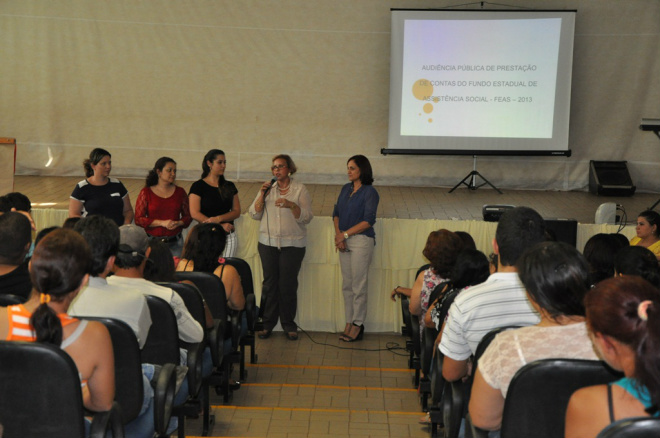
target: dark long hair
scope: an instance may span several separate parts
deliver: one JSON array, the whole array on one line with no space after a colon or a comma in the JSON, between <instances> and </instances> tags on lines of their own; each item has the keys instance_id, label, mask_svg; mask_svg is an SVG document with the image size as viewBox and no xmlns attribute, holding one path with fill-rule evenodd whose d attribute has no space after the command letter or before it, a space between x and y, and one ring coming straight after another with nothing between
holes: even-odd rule
<instances>
[{"instance_id":1,"label":"dark long hair","mask_svg":"<svg viewBox=\"0 0 660 438\"><path fill-rule=\"evenodd\" d=\"M374 181L372 168L368 158L363 155L354 155L347 160L347 165L349 161L354 161L356 165L360 170L360 180L363 185L372 185L373 181Z\"/></svg>"},{"instance_id":2,"label":"dark long hair","mask_svg":"<svg viewBox=\"0 0 660 438\"><path fill-rule=\"evenodd\" d=\"M91 164L95 165L99 163L105 156L111 157L111 154L107 150L100 148L94 148L90 153L89 157L83 161L83 165L86 177L91 177L94 173Z\"/></svg>"},{"instance_id":3,"label":"dark long hair","mask_svg":"<svg viewBox=\"0 0 660 438\"><path fill-rule=\"evenodd\" d=\"M625 246L629 246L627 240L625 243L619 238L612 234L599 233L594 235L586 242L583 253L589 264L590 274L590 281L593 286L601 281L614 275L615 261L616 253Z\"/></svg>"},{"instance_id":4,"label":"dark long hair","mask_svg":"<svg viewBox=\"0 0 660 438\"><path fill-rule=\"evenodd\" d=\"M454 266L451 271L450 277L453 288L460 289L470 286L480 284L487 280L490 274L488 258L480 251L470 248L465 248L459 253Z\"/></svg>"},{"instance_id":5,"label":"dark long hair","mask_svg":"<svg viewBox=\"0 0 660 438\"><path fill-rule=\"evenodd\" d=\"M587 260L572 246L562 242L543 242L534 246L524 253L516 265L520 279L532 299L554 319L564 315L569 316L585 316L583 301L584 297L590 286Z\"/></svg>"},{"instance_id":6,"label":"dark long hair","mask_svg":"<svg viewBox=\"0 0 660 438\"><path fill-rule=\"evenodd\" d=\"M609 336L630 347L635 355L635 366L634 377L636 381L647 388L650 394L653 406L646 411L652 413L656 411L660 400L660 291L650 283L638 276L622 276L603 280L587 293L585 300L587 323L591 331ZM647 300L651 302L646 311L647 320L643 319L639 313L640 304Z\"/></svg>"},{"instance_id":7,"label":"dark long hair","mask_svg":"<svg viewBox=\"0 0 660 438\"><path fill-rule=\"evenodd\" d=\"M188 235L181 257L193 262L195 271L207 272L213 273L220 264L218 260L224 250L226 243L226 233L220 224L207 223L209 224L199 224L192 229Z\"/></svg>"},{"instance_id":8,"label":"dark long hair","mask_svg":"<svg viewBox=\"0 0 660 438\"><path fill-rule=\"evenodd\" d=\"M168 157L160 157L156 162L153 168L149 171L145 182L145 186L149 187L157 185L158 181L158 171L162 171L165 166L169 163L177 164L172 158Z\"/></svg>"},{"instance_id":9,"label":"dark long hair","mask_svg":"<svg viewBox=\"0 0 660 438\"><path fill-rule=\"evenodd\" d=\"M50 297L52 301L61 301L65 296L79 288L85 275L90 272L91 262L91 252L84 238L78 233L70 229L61 228L51 232L42 239L35 249L31 260L30 275L33 286L40 293ZM59 318L46 302L42 302L33 312L30 322L34 328L38 342L60 345L62 340L62 327Z\"/></svg>"},{"instance_id":10,"label":"dark long hair","mask_svg":"<svg viewBox=\"0 0 660 438\"><path fill-rule=\"evenodd\" d=\"M208 164L209 161L212 162L220 155L226 156L223 150L217 149L210 149L204 157L202 164L202 169L203 171L201 177L203 180L210 172L210 167ZM218 189L221 196L225 200L230 199L235 194L225 178L224 175L220 175L218 183Z\"/></svg>"},{"instance_id":11,"label":"dark long hair","mask_svg":"<svg viewBox=\"0 0 660 438\"><path fill-rule=\"evenodd\" d=\"M151 250L144 271L144 279L154 282L170 282L175 281L174 275L175 269L173 256L168 244L158 239L152 239L149 243L149 247Z\"/></svg>"},{"instance_id":12,"label":"dark long hair","mask_svg":"<svg viewBox=\"0 0 660 438\"><path fill-rule=\"evenodd\" d=\"M647 280L656 287L660 287L660 269L657 258L649 249L641 246L626 246L618 251L615 260L615 269L616 273L626 275L637 275Z\"/></svg>"}]
</instances>

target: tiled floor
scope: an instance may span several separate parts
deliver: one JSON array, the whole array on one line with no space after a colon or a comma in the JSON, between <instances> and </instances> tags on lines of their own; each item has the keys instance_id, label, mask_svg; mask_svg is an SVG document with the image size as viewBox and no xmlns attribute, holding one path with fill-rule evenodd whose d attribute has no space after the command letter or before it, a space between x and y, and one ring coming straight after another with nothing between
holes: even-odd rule
<instances>
[{"instance_id":1,"label":"tiled floor","mask_svg":"<svg viewBox=\"0 0 660 438\"><path fill-rule=\"evenodd\" d=\"M412 385L412 373L407 367L407 355L403 348L406 341L398 334L366 334L363 341L350 344L338 341L337 335L325 333L302 333L299 342L288 341L280 331L267 340L257 340L258 363L248 367L248 379L234 395L231 405L223 405L221 397L213 395L211 401L216 420L211 436L289 438L316 437L322 438L365 437L429 437L428 429L417 422L421 414L416 390ZM201 432L201 420L187 420L186 425L188 437Z\"/></svg>"}]
</instances>

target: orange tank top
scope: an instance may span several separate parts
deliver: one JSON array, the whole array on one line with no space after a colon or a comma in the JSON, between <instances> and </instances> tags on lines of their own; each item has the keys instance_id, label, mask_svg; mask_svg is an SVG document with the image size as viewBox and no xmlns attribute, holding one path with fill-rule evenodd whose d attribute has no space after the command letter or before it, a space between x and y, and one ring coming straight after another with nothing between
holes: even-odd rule
<instances>
[{"instance_id":1,"label":"orange tank top","mask_svg":"<svg viewBox=\"0 0 660 438\"><path fill-rule=\"evenodd\" d=\"M30 324L31 313L21 304L19 305L7 306L8 322L9 326L7 340L12 341L23 341L34 342L36 338L33 328ZM58 314L62 327L66 326L77 321L78 320L66 314Z\"/></svg>"}]
</instances>

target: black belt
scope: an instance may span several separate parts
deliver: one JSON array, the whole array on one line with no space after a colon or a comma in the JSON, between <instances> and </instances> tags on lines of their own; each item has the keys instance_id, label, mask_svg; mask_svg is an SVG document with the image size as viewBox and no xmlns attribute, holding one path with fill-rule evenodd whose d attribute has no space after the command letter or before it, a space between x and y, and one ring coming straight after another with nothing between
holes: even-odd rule
<instances>
[{"instance_id":1,"label":"black belt","mask_svg":"<svg viewBox=\"0 0 660 438\"><path fill-rule=\"evenodd\" d=\"M177 241L181 236L181 234L178 234L174 236L152 236L152 239L158 240L165 243L172 243Z\"/></svg>"}]
</instances>

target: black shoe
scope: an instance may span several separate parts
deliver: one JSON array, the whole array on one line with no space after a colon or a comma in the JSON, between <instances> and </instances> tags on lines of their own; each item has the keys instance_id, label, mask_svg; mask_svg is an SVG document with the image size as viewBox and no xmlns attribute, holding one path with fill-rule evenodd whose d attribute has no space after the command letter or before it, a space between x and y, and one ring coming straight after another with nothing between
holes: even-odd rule
<instances>
[{"instance_id":1,"label":"black shoe","mask_svg":"<svg viewBox=\"0 0 660 438\"><path fill-rule=\"evenodd\" d=\"M352 324L356 327L360 327L358 334L354 337L349 336L351 335L344 335L340 337L340 340L346 342L353 342L362 340L364 333L364 325L357 326L356 324Z\"/></svg>"},{"instance_id":2,"label":"black shoe","mask_svg":"<svg viewBox=\"0 0 660 438\"><path fill-rule=\"evenodd\" d=\"M259 339L268 339L272 334L272 329L270 330L263 330L258 332L258 334L257 334Z\"/></svg>"},{"instance_id":3,"label":"black shoe","mask_svg":"<svg viewBox=\"0 0 660 438\"><path fill-rule=\"evenodd\" d=\"M291 341L297 341L299 338L297 332L286 332L286 338Z\"/></svg>"}]
</instances>

